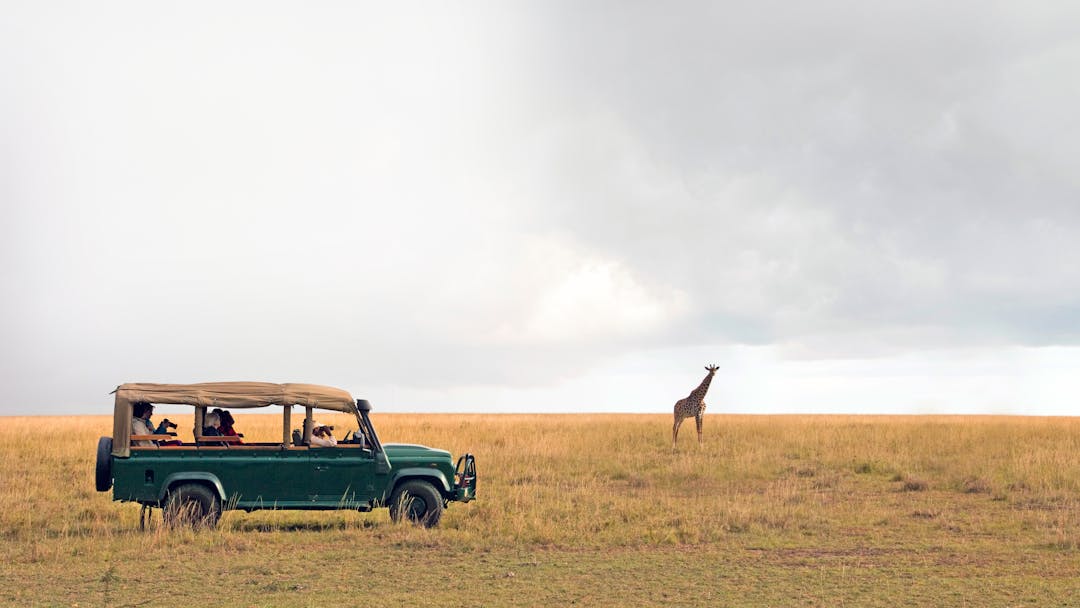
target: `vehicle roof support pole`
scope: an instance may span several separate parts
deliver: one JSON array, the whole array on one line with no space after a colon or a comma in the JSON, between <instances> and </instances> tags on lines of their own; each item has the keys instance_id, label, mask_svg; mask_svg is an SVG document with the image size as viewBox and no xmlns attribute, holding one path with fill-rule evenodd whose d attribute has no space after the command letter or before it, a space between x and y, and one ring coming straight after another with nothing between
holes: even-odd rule
<instances>
[{"instance_id":1,"label":"vehicle roof support pole","mask_svg":"<svg viewBox=\"0 0 1080 608\"><path fill-rule=\"evenodd\" d=\"M197 406L195 409L195 414L193 434L194 437L199 437L203 435L204 422L206 410L206 406Z\"/></svg>"},{"instance_id":2,"label":"vehicle roof support pole","mask_svg":"<svg viewBox=\"0 0 1080 608\"><path fill-rule=\"evenodd\" d=\"M306 444L310 444L313 424L313 407L306 407L303 435L305 445Z\"/></svg>"},{"instance_id":3,"label":"vehicle roof support pole","mask_svg":"<svg viewBox=\"0 0 1080 608\"><path fill-rule=\"evenodd\" d=\"M126 457L130 455L130 437L132 424L133 412L132 404L130 400L118 394L115 400L114 411L113 447L112 454L118 456Z\"/></svg>"},{"instance_id":4,"label":"vehicle roof support pole","mask_svg":"<svg viewBox=\"0 0 1080 608\"><path fill-rule=\"evenodd\" d=\"M283 408L283 445L288 446L291 444L291 435L290 431L291 427L291 415L292 405L285 405Z\"/></svg>"}]
</instances>

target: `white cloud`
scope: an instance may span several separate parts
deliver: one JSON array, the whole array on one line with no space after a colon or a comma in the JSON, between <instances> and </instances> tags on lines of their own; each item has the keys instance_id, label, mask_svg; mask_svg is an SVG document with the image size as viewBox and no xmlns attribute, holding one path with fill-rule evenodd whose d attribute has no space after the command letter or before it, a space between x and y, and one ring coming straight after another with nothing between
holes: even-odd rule
<instances>
[{"instance_id":1,"label":"white cloud","mask_svg":"<svg viewBox=\"0 0 1080 608\"><path fill-rule=\"evenodd\" d=\"M574 344L596 340L628 341L637 336L647 336L677 322L688 309L687 294L678 291L668 294L653 294L634 280L628 270L616 262L587 260L570 270L554 284L542 289L539 299L529 313L520 333L507 336L514 341Z\"/></svg>"}]
</instances>

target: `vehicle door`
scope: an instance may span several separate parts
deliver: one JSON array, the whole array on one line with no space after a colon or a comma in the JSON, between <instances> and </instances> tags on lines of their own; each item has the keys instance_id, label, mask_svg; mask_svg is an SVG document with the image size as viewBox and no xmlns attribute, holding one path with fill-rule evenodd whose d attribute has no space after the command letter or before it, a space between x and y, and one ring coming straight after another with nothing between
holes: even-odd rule
<instances>
[{"instance_id":1,"label":"vehicle door","mask_svg":"<svg viewBox=\"0 0 1080 608\"><path fill-rule=\"evenodd\" d=\"M336 447L313 447L309 450L312 473L310 489L310 498L312 502L328 505L337 505L347 508L366 503L375 497L375 460L371 450L360 446L343 444Z\"/></svg>"}]
</instances>

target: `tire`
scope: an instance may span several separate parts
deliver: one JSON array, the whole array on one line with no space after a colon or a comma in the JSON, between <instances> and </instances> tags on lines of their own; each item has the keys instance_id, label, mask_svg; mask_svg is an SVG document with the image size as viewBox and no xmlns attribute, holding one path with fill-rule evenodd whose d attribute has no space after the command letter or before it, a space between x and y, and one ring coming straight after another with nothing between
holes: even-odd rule
<instances>
[{"instance_id":1,"label":"tire","mask_svg":"<svg viewBox=\"0 0 1080 608\"><path fill-rule=\"evenodd\" d=\"M100 492L108 491L112 486L113 482L111 469L112 459L111 453L113 445L113 441L111 437L101 437L98 444L96 457L95 484L96 490Z\"/></svg>"},{"instance_id":2,"label":"tire","mask_svg":"<svg viewBox=\"0 0 1080 608\"><path fill-rule=\"evenodd\" d=\"M215 528L221 515L222 509L218 496L205 485L189 483L177 486L170 491L165 501L163 515L166 525L172 527Z\"/></svg>"},{"instance_id":3,"label":"tire","mask_svg":"<svg viewBox=\"0 0 1080 608\"><path fill-rule=\"evenodd\" d=\"M410 521L428 528L437 526L443 511L443 498L433 485L428 482L419 480L410 480L398 485L391 495L389 507L391 517L394 522L399 522L404 517Z\"/></svg>"}]
</instances>

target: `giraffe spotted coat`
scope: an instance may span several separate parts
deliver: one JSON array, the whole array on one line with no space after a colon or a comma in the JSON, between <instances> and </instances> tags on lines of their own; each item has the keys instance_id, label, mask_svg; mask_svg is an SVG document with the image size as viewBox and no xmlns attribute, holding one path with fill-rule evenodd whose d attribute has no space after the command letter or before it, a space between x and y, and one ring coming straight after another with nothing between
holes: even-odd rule
<instances>
[{"instance_id":1,"label":"giraffe spotted coat","mask_svg":"<svg viewBox=\"0 0 1080 608\"><path fill-rule=\"evenodd\" d=\"M699 446L701 442L703 417L706 407L704 399L718 366L705 366L708 373L699 386L692 391L689 396L676 402L674 409L673 440L673 448L675 447L680 426L685 419L691 417L695 417Z\"/></svg>"}]
</instances>

